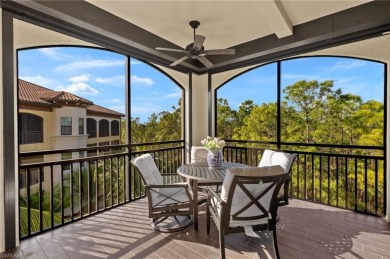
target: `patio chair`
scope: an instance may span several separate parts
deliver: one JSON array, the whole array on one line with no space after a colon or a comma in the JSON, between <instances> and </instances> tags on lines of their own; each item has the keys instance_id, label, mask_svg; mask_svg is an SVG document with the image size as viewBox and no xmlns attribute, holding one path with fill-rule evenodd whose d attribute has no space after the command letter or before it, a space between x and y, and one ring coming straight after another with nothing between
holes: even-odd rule
<instances>
[{"instance_id":1,"label":"patio chair","mask_svg":"<svg viewBox=\"0 0 390 259\"><path fill-rule=\"evenodd\" d=\"M207 162L207 157L208 151L205 147L199 146L192 146L191 149L191 163Z\"/></svg>"},{"instance_id":2,"label":"patio chair","mask_svg":"<svg viewBox=\"0 0 390 259\"><path fill-rule=\"evenodd\" d=\"M187 183L163 185L162 176L157 167L152 156L149 154L144 154L131 160L132 164L137 168L140 173L145 186L146 192L148 198L149 212L149 216L152 220L151 224L154 229L163 232L174 232L184 230L192 224L193 206L194 208L193 200L188 188L190 187Z\"/></svg>"},{"instance_id":3,"label":"patio chair","mask_svg":"<svg viewBox=\"0 0 390 259\"><path fill-rule=\"evenodd\" d=\"M191 149L191 163L207 163L207 159L208 151L205 147L201 146L192 146ZM213 186L214 190L218 191L220 185L213 182L202 181L198 181L198 190L202 192L206 192L207 194L207 188L204 187L208 186ZM204 197L206 198L201 198L197 203L202 204L207 201L205 200L208 198Z\"/></svg>"},{"instance_id":4,"label":"patio chair","mask_svg":"<svg viewBox=\"0 0 390 259\"><path fill-rule=\"evenodd\" d=\"M222 190L219 195L210 188L207 203L207 234L210 234L210 217L212 217L219 232L220 249L222 258L225 258L224 236L233 233L244 232L250 235L254 235L253 231L266 230L273 232L273 241L276 257L279 258L276 231L276 218L278 205L277 200L277 194L288 175L284 173L284 169L280 166L271 166L269 167L260 167L236 168L228 169L222 186Z\"/></svg>"},{"instance_id":5,"label":"patio chair","mask_svg":"<svg viewBox=\"0 0 390 259\"><path fill-rule=\"evenodd\" d=\"M291 178L291 172L292 166L297 156L296 154L284 152L269 150L264 150L258 167L270 166L279 165L284 169L284 173L288 174L286 181L283 185L278 195L278 202L279 206L289 205L289 189Z\"/></svg>"}]
</instances>

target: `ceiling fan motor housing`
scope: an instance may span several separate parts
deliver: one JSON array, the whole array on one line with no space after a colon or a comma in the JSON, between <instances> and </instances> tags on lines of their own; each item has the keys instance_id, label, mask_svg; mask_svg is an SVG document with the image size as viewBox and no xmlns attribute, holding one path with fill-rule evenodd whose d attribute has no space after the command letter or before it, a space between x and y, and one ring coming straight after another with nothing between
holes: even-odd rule
<instances>
[{"instance_id":1,"label":"ceiling fan motor housing","mask_svg":"<svg viewBox=\"0 0 390 259\"><path fill-rule=\"evenodd\" d=\"M203 45L200 49L196 48L193 47L193 43L191 43L186 46L186 49L188 56L194 59L202 53L203 53L204 49L204 47Z\"/></svg>"}]
</instances>

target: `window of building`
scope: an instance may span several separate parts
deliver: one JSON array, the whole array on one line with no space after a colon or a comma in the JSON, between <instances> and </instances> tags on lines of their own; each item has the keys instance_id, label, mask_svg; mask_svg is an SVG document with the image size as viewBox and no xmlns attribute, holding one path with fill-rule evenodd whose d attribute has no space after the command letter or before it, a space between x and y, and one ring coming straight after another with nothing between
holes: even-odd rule
<instances>
[{"instance_id":1,"label":"window of building","mask_svg":"<svg viewBox=\"0 0 390 259\"><path fill-rule=\"evenodd\" d=\"M83 135L84 133L84 118L79 118L79 135Z\"/></svg>"},{"instance_id":2,"label":"window of building","mask_svg":"<svg viewBox=\"0 0 390 259\"><path fill-rule=\"evenodd\" d=\"M119 136L120 129L119 124L120 126L119 121L115 120L114 120L112 121L111 122L111 136Z\"/></svg>"},{"instance_id":3,"label":"window of building","mask_svg":"<svg viewBox=\"0 0 390 259\"><path fill-rule=\"evenodd\" d=\"M105 119L103 119L99 121L99 137L105 137L109 136L109 121Z\"/></svg>"},{"instance_id":4,"label":"window of building","mask_svg":"<svg viewBox=\"0 0 390 259\"><path fill-rule=\"evenodd\" d=\"M61 135L72 135L72 118L70 117L61 117Z\"/></svg>"},{"instance_id":5,"label":"window of building","mask_svg":"<svg viewBox=\"0 0 390 259\"><path fill-rule=\"evenodd\" d=\"M88 138L96 138L97 136L97 122L96 120L91 118L87 118L87 134L89 135Z\"/></svg>"},{"instance_id":6,"label":"window of building","mask_svg":"<svg viewBox=\"0 0 390 259\"><path fill-rule=\"evenodd\" d=\"M115 141L111 141L111 145L119 145L120 141L118 140L113 140Z\"/></svg>"},{"instance_id":7,"label":"window of building","mask_svg":"<svg viewBox=\"0 0 390 259\"><path fill-rule=\"evenodd\" d=\"M33 114L27 113L20 113L19 116L19 140L20 144L24 144L43 143L43 118L39 116Z\"/></svg>"}]
</instances>

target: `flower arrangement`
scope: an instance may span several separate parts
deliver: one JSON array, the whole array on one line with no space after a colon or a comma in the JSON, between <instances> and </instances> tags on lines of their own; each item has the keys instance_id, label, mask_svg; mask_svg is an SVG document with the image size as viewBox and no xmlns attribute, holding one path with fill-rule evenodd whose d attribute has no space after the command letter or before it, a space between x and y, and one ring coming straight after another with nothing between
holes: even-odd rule
<instances>
[{"instance_id":1,"label":"flower arrangement","mask_svg":"<svg viewBox=\"0 0 390 259\"><path fill-rule=\"evenodd\" d=\"M201 142L207 150L211 151L216 150L222 150L225 145L225 141L220 139L220 138L215 137L213 138L209 136L207 136L207 138L202 140Z\"/></svg>"}]
</instances>

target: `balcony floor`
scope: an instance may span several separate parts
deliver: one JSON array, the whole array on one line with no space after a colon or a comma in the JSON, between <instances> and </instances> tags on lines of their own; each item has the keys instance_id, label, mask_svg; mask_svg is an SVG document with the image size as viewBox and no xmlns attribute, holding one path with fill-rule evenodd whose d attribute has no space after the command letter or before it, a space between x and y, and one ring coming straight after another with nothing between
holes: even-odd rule
<instances>
[{"instance_id":1,"label":"balcony floor","mask_svg":"<svg viewBox=\"0 0 390 259\"><path fill-rule=\"evenodd\" d=\"M29 239L24 240L16 251L16 255L31 258L165 258L220 258L217 231L212 222L210 237L206 235L205 218L205 205L201 206L199 232L197 233L191 228L184 232L169 234L156 232L150 227L147 215L147 203L145 198L96 215ZM290 205L279 208L280 220L278 227L278 239L281 258L390 258L390 224L379 218L298 200L291 200ZM230 258L273 258L272 237L268 232L262 232L260 238L249 238L243 234L233 234L226 236L226 255Z\"/></svg>"}]
</instances>

